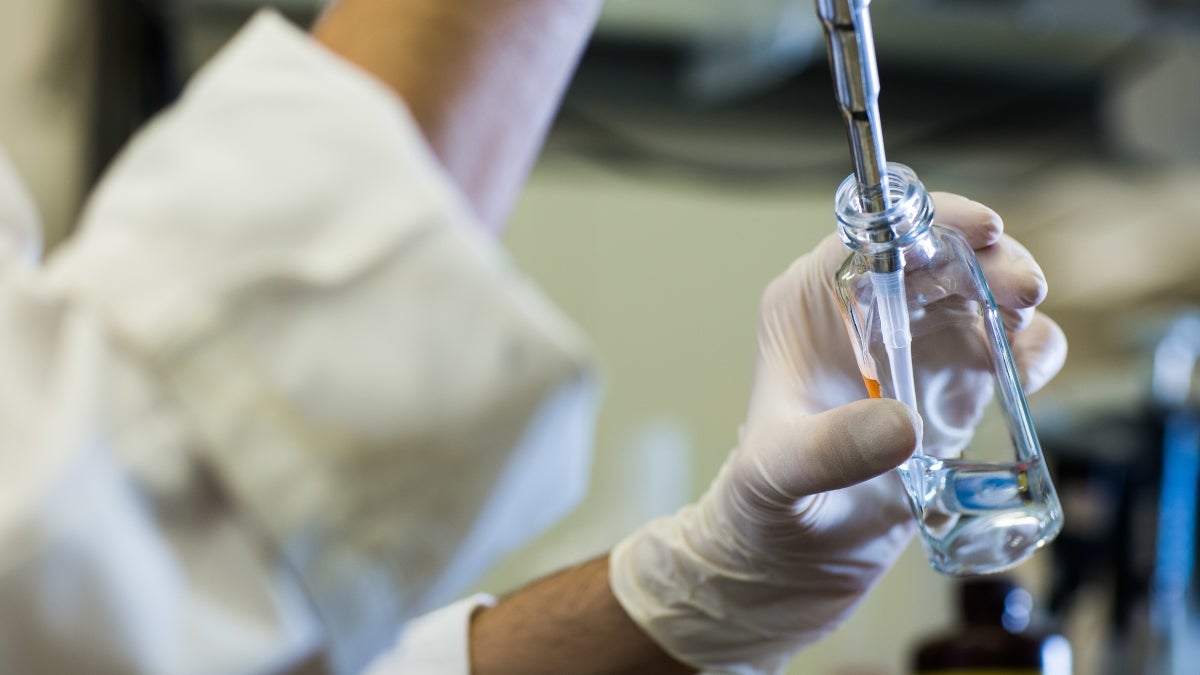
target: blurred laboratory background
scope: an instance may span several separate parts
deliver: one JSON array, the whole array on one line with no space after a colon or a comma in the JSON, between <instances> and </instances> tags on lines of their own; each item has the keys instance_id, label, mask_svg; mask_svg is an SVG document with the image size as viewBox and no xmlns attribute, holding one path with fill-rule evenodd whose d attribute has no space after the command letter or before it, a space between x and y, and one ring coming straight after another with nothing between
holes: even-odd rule
<instances>
[{"instance_id":1,"label":"blurred laboratory background","mask_svg":"<svg viewBox=\"0 0 1200 675\"><path fill-rule=\"evenodd\" d=\"M1062 376L1030 400L1065 508L1065 534L1007 581L1025 594L1007 604L933 573L915 545L843 629L801 655L790 672L820 675L901 675L914 671L918 651L957 629L959 598L985 597L1003 613L1005 630L1063 636L1073 649L1075 674L1200 673L1194 554L1198 448L1195 352L1200 351L1200 72L1200 0L875 0L872 8L883 89L881 106L889 159L912 166L930 189L960 193L993 206L1044 266L1052 291L1044 308L1066 329L1072 351ZM505 238L513 259L590 334L606 365L607 397L599 426L592 486L586 502L566 521L480 581L480 588L501 594L553 569L599 554L639 524L696 498L735 443L749 388L758 296L770 279L833 230L833 193L851 168L812 0L612 0ZM0 5L0 138L36 194L52 243L68 235L82 197L131 132L176 95L187 78L260 4L272 4L303 25L313 20L321 0L4 0Z\"/></svg>"}]
</instances>

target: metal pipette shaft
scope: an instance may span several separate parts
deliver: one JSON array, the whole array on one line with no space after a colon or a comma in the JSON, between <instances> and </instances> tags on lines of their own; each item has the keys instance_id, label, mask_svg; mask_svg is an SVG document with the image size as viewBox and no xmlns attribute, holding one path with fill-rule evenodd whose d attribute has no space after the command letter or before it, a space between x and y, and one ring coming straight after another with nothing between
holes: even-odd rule
<instances>
[{"instance_id":1,"label":"metal pipette shaft","mask_svg":"<svg viewBox=\"0 0 1200 675\"><path fill-rule=\"evenodd\" d=\"M868 0L816 0L818 14L824 26L837 101L845 122L863 211L869 213L882 213L890 206L886 163L878 103L880 87ZM894 397L915 410L917 406L911 352L910 316L908 310L903 267L903 255L897 248L871 257L872 278L883 338L888 353ZM888 222L871 231L871 238L878 243L892 242L896 237Z\"/></svg>"},{"instance_id":2,"label":"metal pipette shaft","mask_svg":"<svg viewBox=\"0 0 1200 675\"><path fill-rule=\"evenodd\" d=\"M856 177L859 184L863 210L867 212L882 212L888 207L888 195L885 187L886 163L878 103L880 88L869 9L869 0L816 0L818 13L824 27L837 101L846 125Z\"/></svg>"}]
</instances>

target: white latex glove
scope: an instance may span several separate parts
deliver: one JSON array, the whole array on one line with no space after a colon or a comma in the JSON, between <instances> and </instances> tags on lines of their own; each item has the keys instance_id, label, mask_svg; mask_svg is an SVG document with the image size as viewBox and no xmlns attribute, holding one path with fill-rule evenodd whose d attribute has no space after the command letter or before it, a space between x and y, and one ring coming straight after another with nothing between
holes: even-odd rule
<instances>
[{"instance_id":1,"label":"white latex glove","mask_svg":"<svg viewBox=\"0 0 1200 675\"><path fill-rule=\"evenodd\" d=\"M834 273L849 253L833 235L772 283L762 301L755 380L748 416L738 445L703 498L674 516L653 521L622 542L611 554L611 586L628 614L667 651L681 661L709 671L733 673L767 673L779 671L794 654L838 626L902 551L915 530L900 481L892 469L912 455L920 433L919 418L896 400L868 400L832 290ZM988 208L955 195L937 194L937 223L961 231L975 248L996 300L1007 316L1014 352L1028 390L1037 390L1062 367L1067 341L1056 324L1032 309L1045 297L1045 278L1027 251L1002 233L1001 220Z\"/></svg>"}]
</instances>

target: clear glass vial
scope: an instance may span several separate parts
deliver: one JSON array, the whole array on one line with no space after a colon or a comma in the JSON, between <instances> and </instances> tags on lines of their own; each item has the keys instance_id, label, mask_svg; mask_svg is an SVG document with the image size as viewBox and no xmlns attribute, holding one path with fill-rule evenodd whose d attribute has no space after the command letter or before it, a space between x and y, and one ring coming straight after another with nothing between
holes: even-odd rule
<instances>
[{"instance_id":1,"label":"clear glass vial","mask_svg":"<svg viewBox=\"0 0 1200 675\"><path fill-rule=\"evenodd\" d=\"M1002 319L972 248L958 232L935 225L933 200L910 168L892 163L887 173L888 209L878 213L864 213L855 176L848 177L835 195L839 232L852 253L836 274L836 291L867 389L872 396L896 398L914 407L925 422L921 449L899 470L931 564L938 571L954 575L986 574L1013 567L1053 539L1062 528L1062 513L1033 426Z\"/></svg>"}]
</instances>

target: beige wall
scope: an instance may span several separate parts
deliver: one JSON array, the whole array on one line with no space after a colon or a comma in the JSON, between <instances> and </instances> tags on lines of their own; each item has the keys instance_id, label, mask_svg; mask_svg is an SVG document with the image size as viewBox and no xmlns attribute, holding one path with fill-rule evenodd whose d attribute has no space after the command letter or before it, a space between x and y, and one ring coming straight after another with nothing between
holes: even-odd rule
<instances>
[{"instance_id":1,"label":"beige wall","mask_svg":"<svg viewBox=\"0 0 1200 675\"><path fill-rule=\"evenodd\" d=\"M47 242L52 243L64 237L74 220L85 173L93 53L94 21L90 13L92 3L81 0L4 0L0 5L0 113L0 145L9 153L32 193L42 215Z\"/></svg>"}]
</instances>

